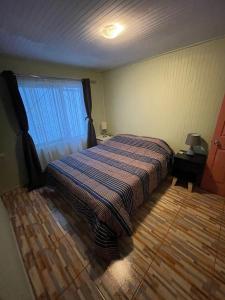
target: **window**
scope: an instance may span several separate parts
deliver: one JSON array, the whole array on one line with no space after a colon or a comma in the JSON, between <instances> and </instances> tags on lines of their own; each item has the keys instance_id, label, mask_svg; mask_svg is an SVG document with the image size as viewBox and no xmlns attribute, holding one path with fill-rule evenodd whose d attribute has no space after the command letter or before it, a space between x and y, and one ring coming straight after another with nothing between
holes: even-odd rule
<instances>
[{"instance_id":1,"label":"window","mask_svg":"<svg viewBox=\"0 0 225 300\"><path fill-rule=\"evenodd\" d=\"M87 134L86 113L83 96L82 84L80 81L70 80L27 78L22 77L18 79L19 90L24 103L29 123L29 131L34 141L43 170L45 168L48 162L82 149L86 146Z\"/></svg>"}]
</instances>

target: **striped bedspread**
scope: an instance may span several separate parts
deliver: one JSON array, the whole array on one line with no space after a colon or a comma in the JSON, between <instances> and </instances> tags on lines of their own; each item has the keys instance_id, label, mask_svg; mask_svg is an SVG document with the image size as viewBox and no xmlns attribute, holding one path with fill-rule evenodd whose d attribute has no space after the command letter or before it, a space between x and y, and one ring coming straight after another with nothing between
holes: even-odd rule
<instances>
[{"instance_id":1,"label":"striped bedspread","mask_svg":"<svg viewBox=\"0 0 225 300\"><path fill-rule=\"evenodd\" d=\"M141 204L158 185L163 178L167 175L168 167L172 155L172 151L166 143L159 139L129 135L117 135L104 143L89 149L71 155L50 163L47 168L49 184L59 191L74 209L85 216L90 224L94 234L97 253L106 258L112 258L118 255L117 244L117 238L123 234L132 235L132 225L130 221L130 217Z\"/></svg>"}]
</instances>

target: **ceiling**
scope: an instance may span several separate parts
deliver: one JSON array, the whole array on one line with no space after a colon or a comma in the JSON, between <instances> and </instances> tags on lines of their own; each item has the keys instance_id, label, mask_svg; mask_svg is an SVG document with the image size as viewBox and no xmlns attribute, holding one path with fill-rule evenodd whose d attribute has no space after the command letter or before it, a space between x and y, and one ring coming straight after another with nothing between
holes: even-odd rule
<instances>
[{"instance_id":1,"label":"ceiling","mask_svg":"<svg viewBox=\"0 0 225 300\"><path fill-rule=\"evenodd\" d=\"M0 53L41 60L100 69L107 69L133 62L178 48L202 41L225 35L225 0L117 0L79 0L1 0L0 21ZM113 22L118 22L126 28L120 36L112 40L106 39L101 36L102 27Z\"/></svg>"}]
</instances>

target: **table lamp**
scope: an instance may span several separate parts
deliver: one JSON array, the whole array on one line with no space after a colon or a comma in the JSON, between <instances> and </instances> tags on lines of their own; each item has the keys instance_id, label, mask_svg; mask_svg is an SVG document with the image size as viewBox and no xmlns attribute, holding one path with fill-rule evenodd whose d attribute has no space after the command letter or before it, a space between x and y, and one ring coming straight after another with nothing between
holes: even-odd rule
<instances>
[{"instance_id":1,"label":"table lamp","mask_svg":"<svg viewBox=\"0 0 225 300\"><path fill-rule=\"evenodd\" d=\"M187 136L185 144L190 146L189 150L187 150L186 154L192 156L194 155L194 151L193 147L196 146L202 145L201 144L201 139L199 134L193 133L189 133Z\"/></svg>"}]
</instances>

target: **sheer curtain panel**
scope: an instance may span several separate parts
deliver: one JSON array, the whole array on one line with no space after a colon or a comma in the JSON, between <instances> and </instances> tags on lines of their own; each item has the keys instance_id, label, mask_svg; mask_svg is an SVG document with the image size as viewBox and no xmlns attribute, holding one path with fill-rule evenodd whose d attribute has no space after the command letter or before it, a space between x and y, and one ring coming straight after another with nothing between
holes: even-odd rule
<instances>
[{"instance_id":1,"label":"sheer curtain panel","mask_svg":"<svg viewBox=\"0 0 225 300\"><path fill-rule=\"evenodd\" d=\"M18 80L20 94L23 100L30 126L29 131L34 141L41 164L43 170L46 167L48 162L58 159L64 156L83 149L87 143L87 125L82 85L81 81L71 80L49 79L45 79L25 77L19 77Z\"/></svg>"}]
</instances>

